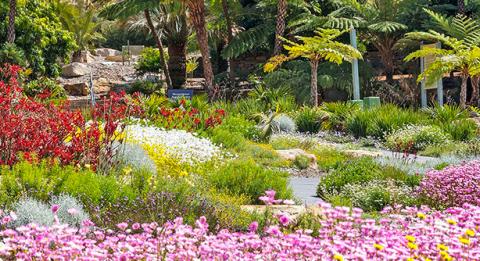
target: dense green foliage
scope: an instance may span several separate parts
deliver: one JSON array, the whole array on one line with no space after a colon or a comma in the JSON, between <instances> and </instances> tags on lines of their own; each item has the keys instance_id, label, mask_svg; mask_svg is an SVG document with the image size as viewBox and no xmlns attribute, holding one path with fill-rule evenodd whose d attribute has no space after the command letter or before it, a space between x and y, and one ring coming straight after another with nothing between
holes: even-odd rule
<instances>
[{"instance_id":1,"label":"dense green foliage","mask_svg":"<svg viewBox=\"0 0 480 261\"><path fill-rule=\"evenodd\" d=\"M39 76L43 75L50 76L58 76L61 71L57 60L68 60L70 53L76 47L72 33L63 28L55 6L53 1L39 0L34 0L30 1L26 1L22 4L18 4L15 23L16 27L16 38L15 43L17 47L23 51L26 59L28 68L32 68L33 76ZM0 5L0 39L6 39L7 26L8 22L8 8L3 7L7 1L3 1Z\"/></svg>"}]
</instances>

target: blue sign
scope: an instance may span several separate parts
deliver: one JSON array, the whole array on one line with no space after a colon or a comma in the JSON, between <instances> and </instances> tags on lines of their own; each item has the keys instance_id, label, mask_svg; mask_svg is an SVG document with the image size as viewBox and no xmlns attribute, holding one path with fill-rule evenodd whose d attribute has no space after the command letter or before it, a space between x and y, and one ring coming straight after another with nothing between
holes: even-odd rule
<instances>
[{"instance_id":1,"label":"blue sign","mask_svg":"<svg viewBox=\"0 0 480 261\"><path fill-rule=\"evenodd\" d=\"M188 99L192 99L193 95L193 90L179 89L170 89L169 91L168 89L167 95L169 99L178 100L183 98Z\"/></svg>"}]
</instances>

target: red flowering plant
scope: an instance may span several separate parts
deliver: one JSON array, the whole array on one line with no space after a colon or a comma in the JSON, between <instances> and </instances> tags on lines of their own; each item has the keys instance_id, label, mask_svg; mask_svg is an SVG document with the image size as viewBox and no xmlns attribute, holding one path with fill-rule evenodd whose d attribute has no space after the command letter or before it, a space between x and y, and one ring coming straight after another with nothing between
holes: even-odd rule
<instances>
[{"instance_id":1,"label":"red flowering plant","mask_svg":"<svg viewBox=\"0 0 480 261\"><path fill-rule=\"evenodd\" d=\"M222 123L225 116L225 111L222 109L207 108L201 111L198 109L191 106L191 103L184 99L183 99L178 102L179 106L174 108L162 107L159 112L150 116L156 126L168 129L181 129L189 131L202 131L216 126Z\"/></svg>"},{"instance_id":2,"label":"red flowering plant","mask_svg":"<svg viewBox=\"0 0 480 261\"><path fill-rule=\"evenodd\" d=\"M0 68L0 165L14 165L22 154L26 160L41 159L57 160L63 164L78 164L96 169L103 158L112 156L113 144L118 135L118 130L123 130L126 118L131 115L141 113L140 106L129 100L124 94L114 95L92 109L93 120L88 124L80 111L71 111L66 103L58 105L51 103L43 103L37 99L28 98L22 94L22 89L18 83L17 78L21 68L17 66L7 64Z\"/></svg>"}]
</instances>

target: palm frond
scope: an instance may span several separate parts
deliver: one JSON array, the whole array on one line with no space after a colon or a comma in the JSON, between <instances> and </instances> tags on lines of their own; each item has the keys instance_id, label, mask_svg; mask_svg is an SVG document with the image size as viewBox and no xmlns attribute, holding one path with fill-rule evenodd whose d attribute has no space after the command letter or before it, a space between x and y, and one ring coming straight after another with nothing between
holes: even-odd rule
<instances>
[{"instance_id":1,"label":"palm frond","mask_svg":"<svg viewBox=\"0 0 480 261\"><path fill-rule=\"evenodd\" d=\"M232 41L222 52L222 57L225 59L229 59L236 58L241 55L255 48L268 42L268 41L273 35L275 27L274 23L266 23L242 32L237 35Z\"/></svg>"}]
</instances>

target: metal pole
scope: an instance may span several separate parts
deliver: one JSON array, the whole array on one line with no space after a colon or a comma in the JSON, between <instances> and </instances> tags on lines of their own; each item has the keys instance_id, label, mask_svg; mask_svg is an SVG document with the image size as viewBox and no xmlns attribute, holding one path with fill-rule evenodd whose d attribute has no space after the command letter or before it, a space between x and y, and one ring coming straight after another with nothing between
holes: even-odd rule
<instances>
[{"instance_id":1,"label":"metal pole","mask_svg":"<svg viewBox=\"0 0 480 261\"><path fill-rule=\"evenodd\" d=\"M421 106L422 108L426 108L427 106L427 100L426 85L426 81L424 78L421 82ZM424 62L424 58L421 58L420 61L420 68L422 73L423 73L425 68L423 67L425 66Z\"/></svg>"},{"instance_id":2,"label":"metal pole","mask_svg":"<svg viewBox=\"0 0 480 261\"><path fill-rule=\"evenodd\" d=\"M95 106L96 101L95 97L94 88L92 72L90 70L90 78L89 83L90 91L91 105L94 106Z\"/></svg>"},{"instance_id":3,"label":"metal pole","mask_svg":"<svg viewBox=\"0 0 480 261\"><path fill-rule=\"evenodd\" d=\"M438 104L439 106L443 106L444 101L443 100L443 77L442 77L438 80L437 85L437 98ZM440 49L441 49L441 44L439 41L436 45L437 48Z\"/></svg>"},{"instance_id":4,"label":"metal pole","mask_svg":"<svg viewBox=\"0 0 480 261\"><path fill-rule=\"evenodd\" d=\"M359 78L358 63L358 59L353 59L352 64L352 68L353 88L353 99L356 100L360 100L360 87ZM350 38L351 44L356 50L357 48L357 40L356 31L354 27L352 26L350 30Z\"/></svg>"}]
</instances>

